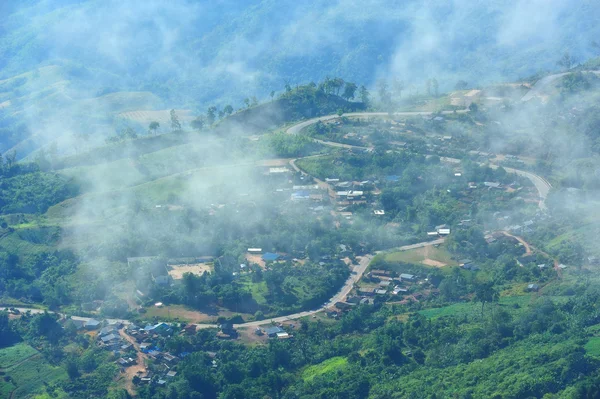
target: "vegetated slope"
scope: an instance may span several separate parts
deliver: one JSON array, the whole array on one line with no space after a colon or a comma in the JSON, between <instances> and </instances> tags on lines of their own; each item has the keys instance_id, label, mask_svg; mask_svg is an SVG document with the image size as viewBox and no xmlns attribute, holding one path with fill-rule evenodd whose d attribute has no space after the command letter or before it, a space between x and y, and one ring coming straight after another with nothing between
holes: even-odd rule
<instances>
[{"instance_id":1,"label":"vegetated slope","mask_svg":"<svg viewBox=\"0 0 600 399\"><path fill-rule=\"evenodd\" d=\"M360 82L370 81L377 72L393 71L406 78L446 77L450 87L459 76L475 82L505 76L512 78L553 66L565 50L569 49L575 57L584 58L591 54L588 44L600 31L594 20L600 10L597 2L589 0L575 4L557 0L548 8L515 0L460 2L383 2L372 0L360 5L350 1L331 2L323 0L312 0L304 2L266 0L209 2L201 5L179 0L166 4L142 1L126 2L90 0L82 1L29 1L22 5L9 7L0 27L0 64L4 77L13 76L53 60L63 60L83 74L90 69L104 70L107 77L93 83L98 87L115 87L149 90L162 97L205 104L219 98L240 100L239 95L265 95L285 79L298 83L320 79L329 74ZM115 23L106 26L104 17L110 17ZM536 22L534 31L529 23L533 15Z\"/></svg>"},{"instance_id":2,"label":"vegetated slope","mask_svg":"<svg viewBox=\"0 0 600 399\"><path fill-rule=\"evenodd\" d=\"M328 94L317 88L316 85L309 84L296 87L282 94L279 99L237 112L229 117L219 124L217 131L225 133L240 133L245 135L254 134L300 119L332 114L340 110L344 112L354 112L366 109L365 104L358 102L351 102L333 94Z\"/></svg>"}]
</instances>

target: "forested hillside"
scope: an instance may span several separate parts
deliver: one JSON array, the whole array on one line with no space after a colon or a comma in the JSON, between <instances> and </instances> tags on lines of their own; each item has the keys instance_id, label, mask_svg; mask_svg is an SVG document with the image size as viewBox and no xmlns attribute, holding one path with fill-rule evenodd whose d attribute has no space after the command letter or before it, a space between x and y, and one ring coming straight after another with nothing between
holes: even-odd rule
<instances>
[{"instance_id":1,"label":"forested hillside","mask_svg":"<svg viewBox=\"0 0 600 399\"><path fill-rule=\"evenodd\" d=\"M146 90L173 101L206 104L217 99L224 102L239 92L263 97L286 81L296 84L319 80L328 74L363 83L372 83L378 75L394 75L416 85L431 77L437 77L444 87L452 87L459 77L475 84L498 79L523 77L543 68L552 69L567 50L577 62L594 54L590 44L600 33L594 17L600 7L597 2L588 0L574 3L563 0L554 0L538 8L537 3L515 0L434 2L371 0L360 5L350 1L311 0L302 2L265 0L247 1L194 2L178 0L169 3L138 1L128 2L106 1L30 0L25 2L3 2L0 30L0 78L8 78L53 63L68 66L77 89L87 89L89 94L129 89Z\"/></svg>"}]
</instances>

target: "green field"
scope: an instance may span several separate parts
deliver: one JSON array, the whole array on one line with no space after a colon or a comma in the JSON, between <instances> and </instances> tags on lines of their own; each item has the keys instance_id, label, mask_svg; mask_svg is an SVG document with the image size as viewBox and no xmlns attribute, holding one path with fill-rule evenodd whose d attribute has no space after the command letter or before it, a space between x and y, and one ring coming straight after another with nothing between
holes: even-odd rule
<instances>
[{"instance_id":1,"label":"green field","mask_svg":"<svg viewBox=\"0 0 600 399\"><path fill-rule=\"evenodd\" d=\"M348 362L346 357L333 357L318 364L307 367L302 373L302 379L305 381L312 381L315 377L334 372L339 370L343 370L346 366Z\"/></svg>"},{"instance_id":2,"label":"green field","mask_svg":"<svg viewBox=\"0 0 600 399\"><path fill-rule=\"evenodd\" d=\"M428 318L436 319L437 318L447 316L451 316L466 315L470 317L481 317L481 303L477 302L464 302L438 308L427 309L419 311L419 313ZM500 297L499 304L504 309L512 312L526 307L531 301L531 295L524 295L520 296L512 296ZM489 311L491 305L487 304L484 313ZM517 308L513 307L516 305L520 306Z\"/></svg>"},{"instance_id":3,"label":"green field","mask_svg":"<svg viewBox=\"0 0 600 399\"><path fill-rule=\"evenodd\" d=\"M255 301L260 305L267 305L267 300L266 298L269 294L266 282L262 281L257 283L251 282L249 278L245 281L240 281L240 283L244 285L250 292Z\"/></svg>"},{"instance_id":4,"label":"green field","mask_svg":"<svg viewBox=\"0 0 600 399\"><path fill-rule=\"evenodd\" d=\"M44 385L67 379L66 371L62 368L53 366L47 363L42 356L37 354L37 351L28 345L24 344L18 344L11 347L0 350L0 360L1 368L4 373L4 378L0 380L0 397L12 397L13 399L24 398L42 392Z\"/></svg>"},{"instance_id":5,"label":"green field","mask_svg":"<svg viewBox=\"0 0 600 399\"><path fill-rule=\"evenodd\" d=\"M442 246L438 247L430 246L404 251L393 252L385 255L385 261L392 263L399 263L399 262L415 264L438 267L445 266L456 266L459 264L454 260L452 259L452 255Z\"/></svg>"},{"instance_id":6,"label":"green field","mask_svg":"<svg viewBox=\"0 0 600 399\"><path fill-rule=\"evenodd\" d=\"M28 345L23 343L20 343L7 348L0 349L0 369L5 369L10 367L22 361L22 360L32 356L38 353L35 349Z\"/></svg>"}]
</instances>

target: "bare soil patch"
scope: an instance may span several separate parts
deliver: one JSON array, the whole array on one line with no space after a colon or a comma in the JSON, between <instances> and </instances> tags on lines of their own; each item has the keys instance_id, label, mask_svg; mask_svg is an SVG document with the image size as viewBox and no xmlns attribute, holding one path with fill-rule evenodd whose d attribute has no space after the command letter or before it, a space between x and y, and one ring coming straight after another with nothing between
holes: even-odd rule
<instances>
[{"instance_id":1,"label":"bare soil patch","mask_svg":"<svg viewBox=\"0 0 600 399\"><path fill-rule=\"evenodd\" d=\"M213 265L205 263L198 263L196 264L174 265L168 265L169 270L168 273L174 280L182 279L185 273L191 273L199 276L205 272L211 272L213 269Z\"/></svg>"},{"instance_id":2,"label":"bare soil patch","mask_svg":"<svg viewBox=\"0 0 600 399\"><path fill-rule=\"evenodd\" d=\"M244 327L237 330L239 335L239 339L243 344L252 346L259 345L265 345L269 338L265 335L258 335L255 333L256 327Z\"/></svg>"},{"instance_id":3,"label":"bare soil patch","mask_svg":"<svg viewBox=\"0 0 600 399\"><path fill-rule=\"evenodd\" d=\"M429 266L438 267L442 267L447 266L447 264L442 262L426 258L426 259L423 260L422 263Z\"/></svg>"},{"instance_id":4,"label":"bare soil patch","mask_svg":"<svg viewBox=\"0 0 600 399\"><path fill-rule=\"evenodd\" d=\"M258 254L245 254L247 255L245 257L249 264L250 263L258 264L262 269L266 269L266 265L263 259L262 260L262 255Z\"/></svg>"},{"instance_id":5,"label":"bare soil patch","mask_svg":"<svg viewBox=\"0 0 600 399\"><path fill-rule=\"evenodd\" d=\"M194 310L187 309L180 305L169 305L171 306L153 307L148 308L146 315L150 317L157 317L158 319L167 320L177 319L186 321L190 323L211 323L216 321L216 314L212 315Z\"/></svg>"}]
</instances>

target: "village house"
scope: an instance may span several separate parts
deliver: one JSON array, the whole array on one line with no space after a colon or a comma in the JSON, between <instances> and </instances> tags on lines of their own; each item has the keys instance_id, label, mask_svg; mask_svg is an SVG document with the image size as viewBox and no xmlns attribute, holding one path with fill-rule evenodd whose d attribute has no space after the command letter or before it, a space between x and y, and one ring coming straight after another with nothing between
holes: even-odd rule
<instances>
[{"instance_id":1,"label":"village house","mask_svg":"<svg viewBox=\"0 0 600 399\"><path fill-rule=\"evenodd\" d=\"M171 378L171 379L175 377L177 373L176 371L169 371L166 375L167 378Z\"/></svg>"},{"instance_id":2,"label":"village house","mask_svg":"<svg viewBox=\"0 0 600 399\"><path fill-rule=\"evenodd\" d=\"M84 327L85 328L89 330L93 330L99 328L99 327L101 324L101 322L97 320L93 319L89 319L89 320L85 322Z\"/></svg>"},{"instance_id":3,"label":"village house","mask_svg":"<svg viewBox=\"0 0 600 399\"><path fill-rule=\"evenodd\" d=\"M539 285L537 284L528 284L527 289L527 291L533 292L537 292L539 289Z\"/></svg>"},{"instance_id":4,"label":"village house","mask_svg":"<svg viewBox=\"0 0 600 399\"><path fill-rule=\"evenodd\" d=\"M280 327L276 326L274 326L265 329L265 333L269 338L273 338L277 337L277 334L285 331Z\"/></svg>"},{"instance_id":5,"label":"village house","mask_svg":"<svg viewBox=\"0 0 600 399\"><path fill-rule=\"evenodd\" d=\"M65 325L67 326L71 325L76 329L78 330L83 329L86 323L86 321L77 319L66 319L65 321Z\"/></svg>"},{"instance_id":6,"label":"village house","mask_svg":"<svg viewBox=\"0 0 600 399\"><path fill-rule=\"evenodd\" d=\"M189 324L185 326L181 332L183 334L189 335L193 335L196 334L197 328L198 327L194 324Z\"/></svg>"},{"instance_id":7,"label":"village house","mask_svg":"<svg viewBox=\"0 0 600 399\"><path fill-rule=\"evenodd\" d=\"M390 277L392 276L392 272L390 271L379 269L372 269L370 273L372 276L377 278L384 277Z\"/></svg>"}]
</instances>

